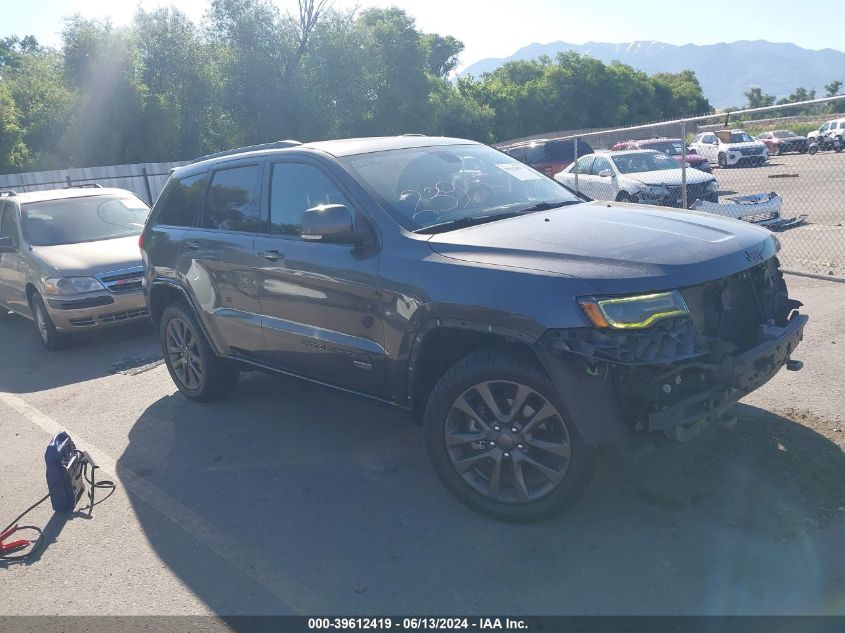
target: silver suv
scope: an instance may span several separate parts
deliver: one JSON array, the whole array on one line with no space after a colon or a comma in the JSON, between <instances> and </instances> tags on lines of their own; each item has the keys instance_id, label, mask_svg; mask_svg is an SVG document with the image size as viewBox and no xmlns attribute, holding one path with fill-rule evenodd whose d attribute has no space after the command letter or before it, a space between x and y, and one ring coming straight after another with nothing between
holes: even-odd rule
<instances>
[{"instance_id":1,"label":"silver suv","mask_svg":"<svg viewBox=\"0 0 845 633\"><path fill-rule=\"evenodd\" d=\"M35 321L40 339L48 349L55 350L66 346L70 333L149 317L142 289L143 270L138 239L149 212L149 206L128 190L88 186L26 193L0 190L0 311L4 317L10 310Z\"/></svg>"}]
</instances>

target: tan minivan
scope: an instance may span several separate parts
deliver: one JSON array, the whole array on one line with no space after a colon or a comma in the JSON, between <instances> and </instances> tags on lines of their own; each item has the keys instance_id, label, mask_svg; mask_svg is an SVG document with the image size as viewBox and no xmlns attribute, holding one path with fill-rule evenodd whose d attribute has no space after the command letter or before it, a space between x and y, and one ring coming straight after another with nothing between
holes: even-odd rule
<instances>
[{"instance_id":1,"label":"tan minivan","mask_svg":"<svg viewBox=\"0 0 845 633\"><path fill-rule=\"evenodd\" d=\"M68 343L71 333L147 318L148 312L142 288L143 269L138 241L150 208L132 192L121 189L86 186L26 193L0 190L0 317L11 311L34 320L41 341L50 350L60 349Z\"/></svg>"}]
</instances>

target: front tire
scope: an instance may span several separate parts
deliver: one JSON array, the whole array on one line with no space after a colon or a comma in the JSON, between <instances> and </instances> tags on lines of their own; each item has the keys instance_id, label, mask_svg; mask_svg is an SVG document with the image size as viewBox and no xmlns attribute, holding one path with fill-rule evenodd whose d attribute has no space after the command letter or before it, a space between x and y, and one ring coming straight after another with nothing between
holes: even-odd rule
<instances>
[{"instance_id":1,"label":"front tire","mask_svg":"<svg viewBox=\"0 0 845 633\"><path fill-rule=\"evenodd\" d=\"M501 347L477 351L460 360L438 382L427 403L424 420L424 430L427 452L437 475L452 494L475 511L501 520L519 522L535 521L555 515L573 504L589 484L596 461L596 449L586 445L567 415L557 392L547 375L532 356L520 351Z\"/></svg>"},{"instance_id":2,"label":"front tire","mask_svg":"<svg viewBox=\"0 0 845 633\"><path fill-rule=\"evenodd\" d=\"M39 339L46 348L51 351L57 351L66 348L71 343L70 334L59 332L56 328L50 317L45 304L41 295L36 292L30 299L30 305L35 323Z\"/></svg>"},{"instance_id":3,"label":"front tire","mask_svg":"<svg viewBox=\"0 0 845 633\"><path fill-rule=\"evenodd\" d=\"M726 154L722 153L718 153L718 159L717 159L719 167L724 169L728 167Z\"/></svg>"},{"instance_id":4,"label":"front tire","mask_svg":"<svg viewBox=\"0 0 845 633\"><path fill-rule=\"evenodd\" d=\"M181 301L167 305L161 317L159 331L166 366L174 383L184 395L195 401L206 402L221 398L229 393L235 386L239 377L239 370L232 362L217 356L211 347L202 331L196 318L188 306Z\"/></svg>"}]
</instances>

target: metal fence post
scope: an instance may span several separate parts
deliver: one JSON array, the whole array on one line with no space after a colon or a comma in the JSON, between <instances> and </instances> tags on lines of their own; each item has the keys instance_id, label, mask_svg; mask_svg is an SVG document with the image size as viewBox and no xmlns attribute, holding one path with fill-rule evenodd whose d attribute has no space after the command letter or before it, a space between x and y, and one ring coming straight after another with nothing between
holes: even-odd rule
<instances>
[{"instance_id":1,"label":"metal fence post","mask_svg":"<svg viewBox=\"0 0 845 633\"><path fill-rule=\"evenodd\" d=\"M686 121L682 119L681 124L682 158L681 164L682 172L682 202L684 210L689 208L687 186L687 164L686 157L687 153L686 132Z\"/></svg>"},{"instance_id":2,"label":"metal fence post","mask_svg":"<svg viewBox=\"0 0 845 633\"><path fill-rule=\"evenodd\" d=\"M575 164L573 169L575 181L575 191L579 193L578 170L578 138L576 135L574 138L574 162Z\"/></svg>"},{"instance_id":3,"label":"metal fence post","mask_svg":"<svg viewBox=\"0 0 845 633\"><path fill-rule=\"evenodd\" d=\"M71 187L72 185L72 181L70 176L68 174L66 177L66 183L68 187Z\"/></svg>"},{"instance_id":4,"label":"metal fence post","mask_svg":"<svg viewBox=\"0 0 845 633\"><path fill-rule=\"evenodd\" d=\"M148 176L148 171L145 165L142 169L142 172L147 196L149 205L153 206L153 202L150 184Z\"/></svg>"}]
</instances>

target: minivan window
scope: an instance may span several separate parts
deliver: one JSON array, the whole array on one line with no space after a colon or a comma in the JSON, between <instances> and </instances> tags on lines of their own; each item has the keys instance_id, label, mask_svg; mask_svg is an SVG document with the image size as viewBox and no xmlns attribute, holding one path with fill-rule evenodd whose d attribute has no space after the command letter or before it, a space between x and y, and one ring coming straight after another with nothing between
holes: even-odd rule
<instances>
[{"instance_id":1,"label":"minivan window","mask_svg":"<svg viewBox=\"0 0 845 633\"><path fill-rule=\"evenodd\" d=\"M27 242L33 246L47 246L97 241L139 235L149 214L149 207L135 196L99 195L26 203L21 205L22 229Z\"/></svg>"},{"instance_id":2,"label":"minivan window","mask_svg":"<svg viewBox=\"0 0 845 633\"><path fill-rule=\"evenodd\" d=\"M351 205L328 178L316 168L310 165L293 163L278 163L273 165L270 195L270 230L272 234L289 235L300 235L301 218L306 210L320 205L333 204L344 204L352 211Z\"/></svg>"},{"instance_id":3,"label":"minivan window","mask_svg":"<svg viewBox=\"0 0 845 633\"><path fill-rule=\"evenodd\" d=\"M203 226L207 228L232 231L257 232L259 225L259 206L261 169L257 164L220 170L214 173L206 196Z\"/></svg>"},{"instance_id":4,"label":"minivan window","mask_svg":"<svg viewBox=\"0 0 845 633\"><path fill-rule=\"evenodd\" d=\"M204 190L206 173L202 173L180 178L171 178L156 204L156 224L184 227L189 227L194 225L194 217Z\"/></svg>"},{"instance_id":5,"label":"minivan window","mask_svg":"<svg viewBox=\"0 0 845 633\"><path fill-rule=\"evenodd\" d=\"M13 244L17 246L19 242L15 209L15 205L7 203L4 207L0 219L0 237L6 237L11 238Z\"/></svg>"}]
</instances>

